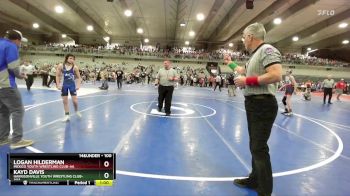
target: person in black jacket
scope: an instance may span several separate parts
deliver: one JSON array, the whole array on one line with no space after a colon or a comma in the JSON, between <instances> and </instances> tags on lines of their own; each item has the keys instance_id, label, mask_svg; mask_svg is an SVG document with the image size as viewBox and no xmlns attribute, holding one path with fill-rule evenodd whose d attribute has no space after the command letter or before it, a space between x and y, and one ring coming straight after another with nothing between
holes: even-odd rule
<instances>
[{"instance_id":1,"label":"person in black jacket","mask_svg":"<svg viewBox=\"0 0 350 196\"><path fill-rule=\"evenodd\" d=\"M228 85L228 93L229 97L236 96L235 91L236 87L234 81L234 75L232 74L231 73L227 79Z\"/></svg>"},{"instance_id":2,"label":"person in black jacket","mask_svg":"<svg viewBox=\"0 0 350 196\"><path fill-rule=\"evenodd\" d=\"M115 73L116 73L116 77L118 89L121 89L122 88L122 84L123 76L124 72L119 68L118 68Z\"/></svg>"}]
</instances>

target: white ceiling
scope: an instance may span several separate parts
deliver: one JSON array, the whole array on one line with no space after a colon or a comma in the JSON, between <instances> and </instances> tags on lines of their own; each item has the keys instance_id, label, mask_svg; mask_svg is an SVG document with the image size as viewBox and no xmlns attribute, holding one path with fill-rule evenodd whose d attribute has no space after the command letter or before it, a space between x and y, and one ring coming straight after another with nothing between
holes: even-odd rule
<instances>
[{"instance_id":1,"label":"white ceiling","mask_svg":"<svg viewBox=\"0 0 350 196\"><path fill-rule=\"evenodd\" d=\"M112 40L141 40L148 37L151 42L171 42L175 41L180 45L187 40L194 44L195 41L201 42L226 44L233 41L240 41L240 30L246 26L254 18L261 15L263 11L269 10L270 14L257 19L253 22L269 23L275 18L288 12L290 7L303 0L285 0L284 4L274 11L270 7L277 0L254 0L254 10L247 10L244 3L235 10L230 10L236 3L244 0L115 0L111 3L104 0L72 0L89 18L80 13L77 9L66 4L64 0L1 0L0 15L2 23L16 23L37 33L67 33L58 28L57 23L66 26L74 35L94 39L108 34ZM273 43L278 42L324 20L333 16L318 16L318 10L334 10L335 15L350 8L350 0L319 0L314 4L304 8L295 13L291 13L288 18L283 18L283 23L272 28L268 33L266 41ZM292 44L296 46L305 46L345 32L349 32L350 22L349 18L344 21L349 23L348 27L344 29L339 29L336 24L331 24L327 27L318 30L314 36L307 36ZM215 1L222 1L222 6L215 10L209 23L195 20L197 13L202 13L206 16L209 16ZM45 16L31 12L29 7L25 9L17 5L19 1L25 2L32 6L38 8L43 12ZM54 8L57 4L64 7L64 14L55 13ZM133 11L133 15L129 18L124 15L125 8ZM86 25L95 25L95 30L89 33L86 29ZM40 25L40 29L33 30L31 24L37 21ZM140 35L135 32L138 27L144 28L144 34ZM183 20L187 22L186 27L180 27L179 23ZM194 30L197 36L189 37L189 31ZM51 23L47 18L53 19L56 24ZM219 26L224 21L225 26ZM225 16L230 12L229 18ZM238 36L230 37L234 34Z\"/></svg>"},{"instance_id":2,"label":"white ceiling","mask_svg":"<svg viewBox=\"0 0 350 196\"><path fill-rule=\"evenodd\" d=\"M339 2L334 4L331 9L329 2L333 0L319 0L316 4L312 5L293 15L286 20L283 21L282 25L276 26L268 33L268 37L267 41L271 42L275 42L285 38L286 37L295 35L295 33L320 22L330 17L330 16L318 16L318 10L334 10L336 14L350 8L350 4L345 6ZM347 1L350 3L350 0ZM339 1L345 1L341 0Z\"/></svg>"}]
</instances>

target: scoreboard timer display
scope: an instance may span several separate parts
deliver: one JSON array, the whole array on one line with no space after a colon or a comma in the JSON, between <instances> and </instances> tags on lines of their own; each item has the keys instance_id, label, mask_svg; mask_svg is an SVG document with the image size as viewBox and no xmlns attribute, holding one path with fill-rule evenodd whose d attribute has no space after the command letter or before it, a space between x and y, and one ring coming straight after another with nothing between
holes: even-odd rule
<instances>
[{"instance_id":1,"label":"scoreboard timer display","mask_svg":"<svg viewBox=\"0 0 350 196\"><path fill-rule=\"evenodd\" d=\"M85 185L108 186L112 186L114 181L116 178L116 168L115 159L116 161L115 153L35 153L10 153L7 155L8 167L8 175L7 175L10 185Z\"/></svg>"}]
</instances>

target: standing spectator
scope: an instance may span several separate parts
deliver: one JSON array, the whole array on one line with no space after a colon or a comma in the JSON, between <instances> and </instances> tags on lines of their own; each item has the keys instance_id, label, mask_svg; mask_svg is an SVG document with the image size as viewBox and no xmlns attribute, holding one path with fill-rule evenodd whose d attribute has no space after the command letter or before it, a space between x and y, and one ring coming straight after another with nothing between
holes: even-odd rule
<instances>
[{"instance_id":1,"label":"standing spectator","mask_svg":"<svg viewBox=\"0 0 350 196\"><path fill-rule=\"evenodd\" d=\"M143 86L145 83L146 77L146 73L143 71L142 70L140 75L141 83Z\"/></svg>"},{"instance_id":2,"label":"standing spectator","mask_svg":"<svg viewBox=\"0 0 350 196\"><path fill-rule=\"evenodd\" d=\"M17 88L15 77L22 79L26 77L25 74L20 72L19 57L19 53L18 49L21 45L21 41L27 41L24 37L23 39L21 32L14 30L8 30L3 39L0 39L0 146L10 143L10 148L13 149L20 148L32 145L34 141L22 139L23 135L23 123L24 109L22 101L21 96ZM10 130L10 119L12 119L12 126L13 130L12 141L9 140Z\"/></svg>"},{"instance_id":3,"label":"standing spectator","mask_svg":"<svg viewBox=\"0 0 350 196\"><path fill-rule=\"evenodd\" d=\"M236 96L235 91L236 87L234 81L234 75L232 74L231 73L227 79L228 85L228 93L229 97Z\"/></svg>"},{"instance_id":4,"label":"standing spectator","mask_svg":"<svg viewBox=\"0 0 350 196\"><path fill-rule=\"evenodd\" d=\"M48 75L49 71L49 66L48 64L44 64L41 68L39 73L41 74L42 78L42 86L44 86L48 87L48 79L49 73Z\"/></svg>"},{"instance_id":5,"label":"standing spectator","mask_svg":"<svg viewBox=\"0 0 350 196\"><path fill-rule=\"evenodd\" d=\"M122 84L123 76L124 72L119 68L121 67L118 67L115 73L116 73L117 86L119 90L120 89L122 88Z\"/></svg>"},{"instance_id":6,"label":"standing spectator","mask_svg":"<svg viewBox=\"0 0 350 196\"><path fill-rule=\"evenodd\" d=\"M193 86L197 86L198 80L197 75L194 75L192 81L193 79Z\"/></svg>"},{"instance_id":7,"label":"standing spectator","mask_svg":"<svg viewBox=\"0 0 350 196\"><path fill-rule=\"evenodd\" d=\"M97 73L96 80L99 81L101 80L101 70L99 69L98 68Z\"/></svg>"},{"instance_id":8,"label":"standing spectator","mask_svg":"<svg viewBox=\"0 0 350 196\"><path fill-rule=\"evenodd\" d=\"M95 85L96 79L96 72L95 74L96 70L91 70L93 71L90 71L89 75L89 79L93 84L94 85Z\"/></svg>"},{"instance_id":9,"label":"standing spectator","mask_svg":"<svg viewBox=\"0 0 350 196\"><path fill-rule=\"evenodd\" d=\"M337 100L340 101L340 97L344 92L346 88L347 88L345 83L344 80L345 79L342 79L338 82L337 82L336 86Z\"/></svg>"},{"instance_id":10,"label":"standing spectator","mask_svg":"<svg viewBox=\"0 0 350 196\"><path fill-rule=\"evenodd\" d=\"M153 74L153 67L151 66L149 66L146 71L147 71L147 84L150 84L151 79Z\"/></svg>"},{"instance_id":11,"label":"standing spectator","mask_svg":"<svg viewBox=\"0 0 350 196\"><path fill-rule=\"evenodd\" d=\"M214 92L216 90L217 86L219 86L219 90L221 93L221 76L218 74L215 78L215 83Z\"/></svg>"},{"instance_id":12,"label":"standing spectator","mask_svg":"<svg viewBox=\"0 0 350 196\"><path fill-rule=\"evenodd\" d=\"M331 75L329 75L326 77L328 78L323 81L322 86L324 90L324 95L323 104L327 103L326 102L326 99L327 95L329 96L328 100L328 104L332 104L331 99L332 99L333 89L335 85L335 83L333 79L331 79Z\"/></svg>"},{"instance_id":13,"label":"standing spectator","mask_svg":"<svg viewBox=\"0 0 350 196\"><path fill-rule=\"evenodd\" d=\"M226 88L227 87L225 81L226 81L225 77L227 76L221 75L221 79L220 86L222 88Z\"/></svg>"},{"instance_id":14,"label":"standing spectator","mask_svg":"<svg viewBox=\"0 0 350 196\"><path fill-rule=\"evenodd\" d=\"M246 67L240 67L236 64L232 62L230 56L225 56L224 61L232 69L240 74L245 74L246 76L235 77L235 85L242 88L244 87L245 105L248 125L249 141L252 158L252 171L248 178L234 180L235 185L242 187L255 189L259 195L272 195L273 183L272 171L269 152L269 148L267 143L270 136L273 124L277 115L278 105L275 96L277 88L277 84L282 78L281 54L276 48L269 44L264 43L266 32L264 26L259 23L254 23L245 28L243 35L243 41L246 49L251 52L251 56Z\"/></svg>"},{"instance_id":15,"label":"standing spectator","mask_svg":"<svg viewBox=\"0 0 350 196\"><path fill-rule=\"evenodd\" d=\"M316 91L321 91L322 89L322 82L319 81L317 82Z\"/></svg>"},{"instance_id":16,"label":"standing spectator","mask_svg":"<svg viewBox=\"0 0 350 196\"><path fill-rule=\"evenodd\" d=\"M108 82L108 71L106 70L102 70L101 73L101 77L102 83L100 88L99 86L99 89L104 90L108 90L109 87Z\"/></svg>"},{"instance_id":17,"label":"standing spectator","mask_svg":"<svg viewBox=\"0 0 350 196\"><path fill-rule=\"evenodd\" d=\"M165 112L166 116L170 116L171 112L170 108L171 108L172 95L174 90L174 86L175 84L178 79L177 72L173 69L172 69L170 60L165 60L164 63L164 68L160 69L156 77L156 85L159 85L158 90L159 95L158 98L158 111L161 112L163 105L165 99Z\"/></svg>"},{"instance_id":18,"label":"standing spectator","mask_svg":"<svg viewBox=\"0 0 350 196\"><path fill-rule=\"evenodd\" d=\"M135 74L135 78L137 85L140 81L140 70L137 68L134 73Z\"/></svg>"},{"instance_id":19,"label":"standing spectator","mask_svg":"<svg viewBox=\"0 0 350 196\"><path fill-rule=\"evenodd\" d=\"M184 77L182 73L180 76L180 85L183 86L184 82Z\"/></svg>"},{"instance_id":20,"label":"standing spectator","mask_svg":"<svg viewBox=\"0 0 350 196\"><path fill-rule=\"evenodd\" d=\"M53 81L56 85L56 72L58 65L56 64L57 65L53 65L52 68L51 68L49 73L50 79L48 83L48 87L50 87L50 85Z\"/></svg>"}]
</instances>

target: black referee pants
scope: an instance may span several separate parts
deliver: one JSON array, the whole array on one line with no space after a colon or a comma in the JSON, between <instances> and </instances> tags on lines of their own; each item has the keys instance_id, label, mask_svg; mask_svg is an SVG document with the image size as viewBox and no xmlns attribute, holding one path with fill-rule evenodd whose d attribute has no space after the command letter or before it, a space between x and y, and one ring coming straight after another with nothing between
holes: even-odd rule
<instances>
[{"instance_id":1,"label":"black referee pants","mask_svg":"<svg viewBox=\"0 0 350 196\"><path fill-rule=\"evenodd\" d=\"M257 192L263 194L272 194L273 184L272 171L269 152L269 148L267 143L270 136L272 127L278 112L278 107L277 102L274 96L270 95L258 95L256 96L246 96L245 101L245 106L247 118L248 125L249 139L250 150L252 157L252 171L249 177L253 184L257 185Z\"/></svg>"},{"instance_id":2,"label":"black referee pants","mask_svg":"<svg viewBox=\"0 0 350 196\"><path fill-rule=\"evenodd\" d=\"M50 75L46 74L42 74L42 86L49 86L47 84L48 80L48 76Z\"/></svg>"},{"instance_id":3,"label":"black referee pants","mask_svg":"<svg viewBox=\"0 0 350 196\"><path fill-rule=\"evenodd\" d=\"M121 89L122 87L122 79L117 79L117 85L118 89Z\"/></svg>"},{"instance_id":4,"label":"black referee pants","mask_svg":"<svg viewBox=\"0 0 350 196\"><path fill-rule=\"evenodd\" d=\"M324 103L326 103L326 99L327 95L329 96L328 101L328 103L331 103L332 95L333 91L332 93L333 89L331 88L324 88L324 100L323 98Z\"/></svg>"},{"instance_id":5,"label":"black referee pants","mask_svg":"<svg viewBox=\"0 0 350 196\"><path fill-rule=\"evenodd\" d=\"M165 86L159 85L158 91L159 95L158 100L158 106L159 112L162 109L164 100L165 100L165 112L166 114L170 114L171 113L170 109L171 107L172 95L174 90L174 86Z\"/></svg>"},{"instance_id":6,"label":"black referee pants","mask_svg":"<svg viewBox=\"0 0 350 196\"><path fill-rule=\"evenodd\" d=\"M31 73L31 75L27 75L27 79L25 79L27 88L28 92L29 91L34 81L34 77Z\"/></svg>"},{"instance_id":7,"label":"black referee pants","mask_svg":"<svg viewBox=\"0 0 350 196\"><path fill-rule=\"evenodd\" d=\"M50 87L50 86L53 81L56 85L56 76L50 75L50 79L48 83L48 87Z\"/></svg>"}]
</instances>

